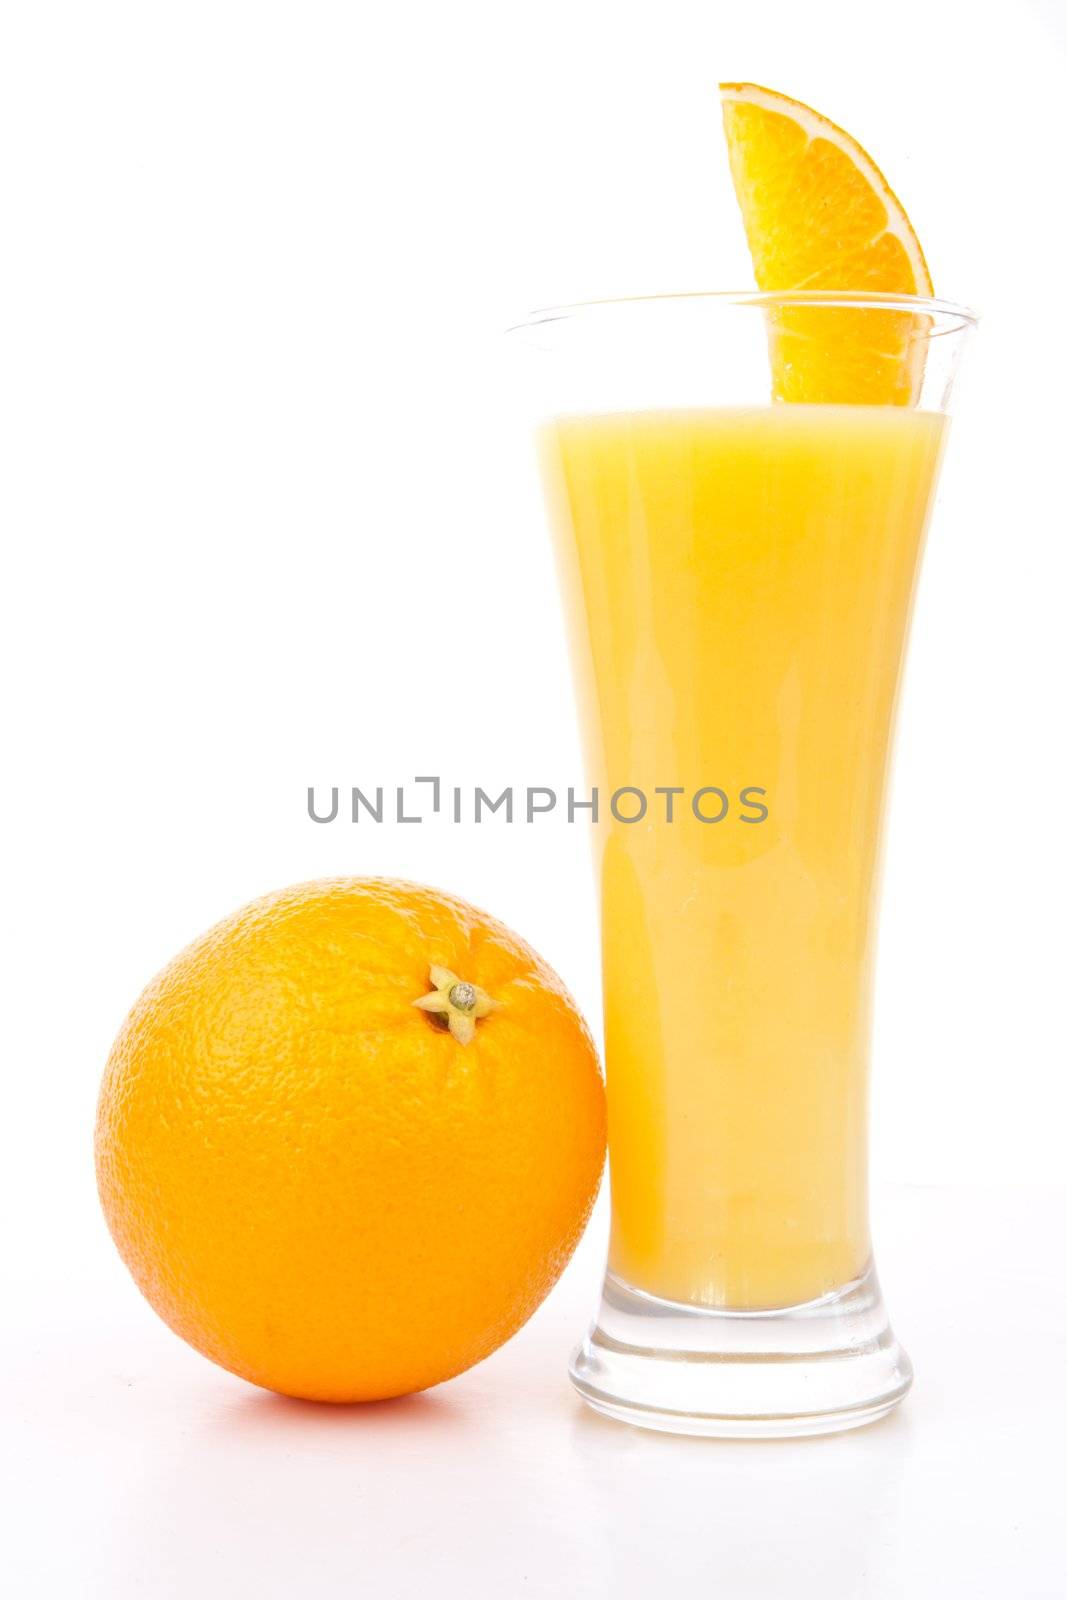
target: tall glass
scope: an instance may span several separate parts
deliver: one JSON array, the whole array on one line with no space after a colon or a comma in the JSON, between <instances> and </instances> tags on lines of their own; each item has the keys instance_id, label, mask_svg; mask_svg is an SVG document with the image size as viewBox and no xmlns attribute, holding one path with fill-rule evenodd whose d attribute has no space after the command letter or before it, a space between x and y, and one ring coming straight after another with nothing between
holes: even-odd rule
<instances>
[{"instance_id":1,"label":"tall glass","mask_svg":"<svg viewBox=\"0 0 1067 1600\"><path fill-rule=\"evenodd\" d=\"M560 309L519 329L537 376L540 457L569 620L589 775L600 805L594 833L599 868L612 1208L610 1255L598 1317L571 1364L574 1385L597 1410L646 1427L707 1434L771 1436L836 1430L876 1419L904 1396L911 1364L891 1332L872 1263L867 1202L868 1049L877 888L887 764L915 581L942 449L952 377L973 318L943 301L838 294L677 296Z\"/></svg>"}]
</instances>

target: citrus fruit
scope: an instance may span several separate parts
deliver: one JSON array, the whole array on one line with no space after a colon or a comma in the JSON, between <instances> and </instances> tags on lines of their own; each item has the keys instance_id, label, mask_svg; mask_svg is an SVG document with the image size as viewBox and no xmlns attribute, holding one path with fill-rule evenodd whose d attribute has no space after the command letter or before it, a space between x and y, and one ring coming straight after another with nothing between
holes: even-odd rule
<instances>
[{"instance_id":1,"label":"citrus fruit","mask_svg":"<svg viewBox=\"0 0 1067 1600\"><path fill-rule=\"evenodd\" d=\"M753 84L729 83L719 85L730 164L758 287L768 291L849 291L870 295L931 295L932 283L919 241L906 213L877 166L852 136L810 107L782 93ZM915 400L921 376L923 319L914 312L883 309L827 310L809 306L788 306L772 313L775 394L779 399L906 404Z\"/></svg>"},{"instance_id":2,"label":"citrus fruit","mask_svg":"<svg viewBox=\"0 0 1067 1600\"><path fill-rule=\"evenodd\" d=\"M460 1373L499 1346L529 1317L559 1275L582 1232L599 1183L605 1148L605 1105L599 1063L587 1029L563 983L532 949L495 919L447 894L395 880L344 878L302 884L255 901L212 929L177 957L141 994L112 1049L100 1096L96 1143L99 1190L111 1233L139 1287L162 1318L195 1348L235 1374L285 1394L324 1401L374 1400L418 1390Z\"/></svg>"}]
</instances>

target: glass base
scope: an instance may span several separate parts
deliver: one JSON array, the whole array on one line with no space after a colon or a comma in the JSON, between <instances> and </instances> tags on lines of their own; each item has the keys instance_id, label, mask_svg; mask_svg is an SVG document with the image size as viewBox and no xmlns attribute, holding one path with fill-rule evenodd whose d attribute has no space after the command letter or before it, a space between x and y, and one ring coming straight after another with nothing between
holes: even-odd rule
<instances>
[{"instance_id":1,"label":"glass base","mask_svg":"<svg viewBox=\"0 0 1067 1600\"><path fill-rule=\"evenodd\" d=\"M854 1428L878 1420L899 1403L912 1382L911 1361L892 1333L873 1266L860 1278L815 1302L765 1311L727 1311L673 1302L639 1291L609 1272L606 1276L599 1317L571 1361L570 1376L581 1397L598 1411L617 1420L660 1431L720 1437L779 1438L828 1433Z\"/></svg>"}]
</instances>

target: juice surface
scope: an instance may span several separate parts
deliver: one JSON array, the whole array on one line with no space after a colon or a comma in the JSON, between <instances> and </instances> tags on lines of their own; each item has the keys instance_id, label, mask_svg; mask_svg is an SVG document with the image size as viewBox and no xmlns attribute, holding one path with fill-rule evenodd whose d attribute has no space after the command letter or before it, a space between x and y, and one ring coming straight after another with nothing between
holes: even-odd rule
<instances>
[{"instance_id":1,"label":"juice surface","mask_svg":"<svg viewBox=\"0 0 1067 1600\"><path fill-rule=\"evenodd\" d=\"M601 818L594 831L600 862L613 1221L610 1268L633 1286L676 1301L737 1308L775 1307L811 1300L859 1276L868 1262L866 1174L867 1058L876 876L888 750L914 581L946 424L940 415L890 407L782 404L768 407L559 417L542 429L541 448L570 616L591 781L601 788ZM615 821L606 801L622 785L642 790L650 803L641 822ZM729 805L720 821L698 821L691 798L701 788L721 790ZM722 798L710 791L698 804L709 819L722 812ZM666 786L682 788L666 822ZM635 814L640 803L628 795L619 810Z\"/></svg>"}]
</instances>

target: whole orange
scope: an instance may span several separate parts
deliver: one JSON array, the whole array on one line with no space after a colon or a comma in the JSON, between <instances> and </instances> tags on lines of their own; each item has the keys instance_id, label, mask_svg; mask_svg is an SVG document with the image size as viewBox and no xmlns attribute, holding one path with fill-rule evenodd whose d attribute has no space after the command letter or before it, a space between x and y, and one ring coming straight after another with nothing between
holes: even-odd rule
<instances>
[{"instance_id":1,"label":"whole orange","mask_svg":"<svg viewBox=\"0 0 1067 1600\"><path fill-rule=\"evenodd\" d=\"M352 878L306 883L257 900L215 927L176 958L143 992L112 1049L101 1092L96 1140L99 1195L118 1250L159 1316L194 1347L230 1371L284 1394L326 1401L374 1400L422 1389L466 1370L513 1334L538 1306L571 1255L595 1198L604 1159L606 1109L597 1055L582 1017L561 981L530 947L490 916L447 894L396 880Z\"/></svg>"}]
</instances>

